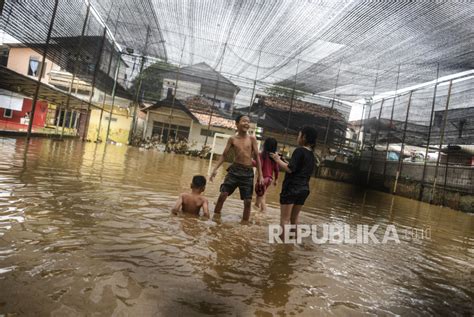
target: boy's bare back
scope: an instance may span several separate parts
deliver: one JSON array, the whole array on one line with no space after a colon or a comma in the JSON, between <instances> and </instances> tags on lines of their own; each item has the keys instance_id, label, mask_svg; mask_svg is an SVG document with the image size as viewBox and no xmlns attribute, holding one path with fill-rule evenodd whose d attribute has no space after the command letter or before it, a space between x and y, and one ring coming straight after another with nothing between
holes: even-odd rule
<instances>
[{"instance_id":1,"label":"boy's bare back","mask_svg":"<svg viewBox=\"0 0 474 317\"><path fill-rule=\"evenodd\" d=\"M183 193L179 195L178 204L180 204L181 210L183 213L187 213L197 215L199 215L201 208L203 209L205 215L209 215L208 208L208 200L203 196L198 194L188 193ZM180 210L175 210L176 212Z\"/></svg>"}]
</instances>

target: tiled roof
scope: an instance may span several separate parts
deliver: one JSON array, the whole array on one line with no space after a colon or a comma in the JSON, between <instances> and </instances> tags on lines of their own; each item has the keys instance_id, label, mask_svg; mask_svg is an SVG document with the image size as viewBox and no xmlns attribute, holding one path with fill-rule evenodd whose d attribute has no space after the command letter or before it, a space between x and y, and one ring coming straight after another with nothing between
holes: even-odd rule
<instances>
[{"instance_id":1,"label":"tiled roof","mask_svg":"<svg viewBox=\"0 0 474 317\"><path fill-rule=\"evenodd\" d=\"M214 113L211 120L211 126L220 127L231 129L235 129L235 122L232 120L224 118L220 116L216 116ZM198 120L201 125L203 125L208 126L209 122L210 115L205 113L201 113L194 110L190 110L193 114Z\"/></svg>"},{"instance_id":2,"label":"tiled roof","mask_svg":"<svg viewBox=\"0 0 474 317\"><path fill-rule=\"evenodd\" d=\"M198 110L201 112L208 112L210 107L213 105L213 101L205 97L199 96L193 96L186 98L183 102L189 110Z\"/></svg>"},{"instance_id":3,"label":"tiled roof","mask_svg":"<svg viewBox=\"0 0 474 317\"><path fill-rule=\"evenodd\" d=\"M332 117L332 119L344 121L343 115L337 110L326 107L316 104L304 101L294 100L292 108L292 112L309 114L318 117ZM259 99L258 104L268 108L272 108L277 110L286 111L290 110L291 101L287 99L283 98L258 95L255 97Z\"/></svg>"}]
</instances>

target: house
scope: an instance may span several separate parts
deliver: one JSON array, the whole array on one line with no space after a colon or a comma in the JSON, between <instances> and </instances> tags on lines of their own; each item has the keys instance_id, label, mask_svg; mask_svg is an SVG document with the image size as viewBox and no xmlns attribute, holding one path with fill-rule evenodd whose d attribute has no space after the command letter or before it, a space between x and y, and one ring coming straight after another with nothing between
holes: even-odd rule
<instances>
[{"instance_id":1,"label":"house","mask_svg":"<svg viewBox=\"0 0 474 317\"><path fill-rule=\"evenodd\" d=\"M120 62L117 90L114 102L114 112L110 126L109 138L118 142L127 143L131 122L131 118L129 109L131 96L125 91L126 73L127 64L118 54L112 44L106 41L104 45L104 53L107 58L102 58L97 74L96 84L93 91L91 83L94 67L94 54L101 37L93 36L87 36L82 39L81 53L83 57L79 65L78 73L74 80L74 85L71 86L75 61L71 54L65 56L65 52L75 51L79 38L54 38L44 65L41 65L43 44L4 43L0 46L2 67L6 67L11 75L18 76L24 85L35 87L37 78L41 76L41 93L46 89L52 93L47 95L40 93L40 99L37 103L33 125L33 132L52 133L58 133L58 128L65 127L65 134L84 136L88 139L94 140L98 137L104 141L110 115L101 114L101 108L110 111L112 102L110 95L113 85L113 68ZM31 106L31 99L33 92L14 85L15 80L10 78L4 82L15 89L0 89L0 113L1 129L19 131L27 131ZM70 105L68 109L63 109L70 89L71 91ZM89 99L92 104L89 112L87 111ZM108 59L115 54L110 63ZM89 130L90 120L93 126ZM102 116L102 123L97 123ZM17 89L24 89L21 93ZM97 132L100 125L100 133ZM51 60L53 56L55 63Z\"/></svg>"},{"instance_id":2,"label":"house","mask_svg":"<svg viewBox=\"0 0 474 317\"><path fill-rule=\"evenodd\" d=\"M174 100L170 92L166 98L141 110L146 114L143 131L143 138L158 138L164 143L171 139L187 139L191 149L201 150L204 144L209 145L213 143L214 136L218 133L218 139L215 150L216 154L221 154L225 146L226 140L224 135L231 136L235 134L235 121L231 118L222 116L218 111L207 106L213 104L213 101L201 96L193 96L183 100L176 98ZM251 134L255 129L255 125L252 125L250 131Z\"/></svg>"},{"instance_id":3,"label":"house","mask_svg":"<svg viewBox=\"0 0 474 317\"><path fill-rule=\"evenodd\" d=\"M183 99L195 95L199 95L214 99L218 102L223 104L220 106L229 112L232 112L234 105L236 96L241 89L228 79L215 70L207 64L203 62L190 66L181 68L179 71L179 75L177 71L164 73L162 76L164 84L163 83L163 88L166 86L162 93L162 99L167 95L168 88L173 88L173 93L176 85L176 81L179 76L178 87L176 95L178 98Z\"/></svg>"},{"instance_id":4,"label":"house","mask_svg":"<svg viewBox=\"0 0 474 317\"><path fill-rule=\"evenodd\" d=\"M256 95L255 102L250 109L250 114L257 122L257 126L263 129L262 137L274 137L281 146L284 142L292 148L296 147L296 138L298 130L304 125L313 126L318 131L318 143L324 142L328 122L330 118L331 121L328 137L329 144L339 139L345 138L346 122L345 118L338 110L299 100L294 100L292 105L290 100L286 98ZM244 113L249 112L249 107L238 109ZM288 133L285 133L288 124ZM289 149L285 148L285 152Z\"/></svg>"},{"instance_id":5,"label":"house","mask_svg":"<svg viewBox=\"0 0 474 317\"><path fill-rule=\"evenodd\" d=\"M14 81L11 75L18 74L22 82L29 82L34 85L40 75L43 82L48 83L51 79L51 72L60 67L47 58L44 65L41 65L42 55L36 51L22 44L13 43L15 44L2 45L2 51L5 57L4 66L0 66L8 68L2 72L10 74L10 81ZM58 124L62 127L64 119L65 131L66 134L74 134L79 133L80 122L79 118L83 112L81 110L71 109L67 111L59 109L55 103L44 100L38 100L36 104L35 116L32 127L34 132L49 133L55 133L54 126ZM0 113L1 129L11 131L26 131L30 120L30 114L32 110L32 98L24 94L6 89L0 89Z\"/></svg>"}]
</instances>

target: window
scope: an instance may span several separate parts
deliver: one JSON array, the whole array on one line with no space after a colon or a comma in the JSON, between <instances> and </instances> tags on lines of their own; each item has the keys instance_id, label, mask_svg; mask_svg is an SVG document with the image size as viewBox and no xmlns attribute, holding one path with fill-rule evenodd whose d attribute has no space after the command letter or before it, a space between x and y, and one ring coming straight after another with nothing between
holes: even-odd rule
<instances>
[{"instance_id":1,"label":"window","mask_svg":"<svg viewBox=\"0 0 474 317\"><path fill-rule=\"evenodd\" d=\"M0 65L5 66L7 66L9 53L9 49L7 48L0 48Z\"/></svg>"},{"instance_id":2,"label":"window","mask_svg":"<svg viewBox=\"0 0 474 317\"><path fill-rule=\"evenodd\" d=\"M434 123L436 127L441 127L443 118L443 114L441 113L435 113L435 116Z\"/></svg>"},{"instance_id":3,"label":"window","mask_svg":"<svg viewBox=\"0 0 474 317\"><path fill-rule=\"evenodd\" d=\"M185 126L175 125L171 125L171 126L167 123L157 122L159 121L154 121L153 124L152 136L158 136L162 135L162 140L163 142L167 142L168 138L168 134L171 139L182 139L186 138L186 140L189 136L190 128Z\"/></svg>"},{"instance_id":4,"label":"window","mask_svg":"<svg viewBox=\"0 0 474 317\"><path fill-rule=\"evenodd\" d=\"M41 77L44 77L45 75L45 71L47 64L45 63L43 68L40 61L33 57L30 57L28 68L28 75L31 76L38 77L41 71Z\"/></svg>"},{"instance_id":5,"label":"window","mask_svg":"<svg viewBox=\"0 0 474 317\"><path fill-rule=\"evenodd\" d=\"M29 76L33 76L37 77L39 74L40 69L40 65L41 63L37 60L33 58L30 58L29 63L28 70L28 74Z\"/></svg>"},{"instance_id":6,"label":"window","mask_svg":"<svg viewBox=\"0 0 474 317\"><path fill-rule=\"evenodd\" d=\"M9 109L4 109L4 118L12 118L13 114L13 110Z\"/></svg>"},{"instance_id":7,"label":"window","mask_svg":"<svg viewBox=\"0 0 474 317\"><path fill-rule=\"evenodd\" d=\"M216 132L211 130L206 129L208 128L203 128L202 130L201 128L200 134L201 136L205 136L212 137L214 136Z\"/></svg>"},{"instance_id":8,"label":"window","mask_svg":"<svg viewBox=\"0 0 474 317\"><path fill-rule=\"evenodd\" d=\"M458 137L461 138L462 138L463 134L463 130L465 125L467 122L467 120L465 119L461 119L459 123L458 132Z\"/></svg>"},{"instance_id":9,"label":"window","mask_svg":"<svg viewBox=\"0 0 474 317\"><path fill-rule=\"evenodd\" d=\"M65 120L64 124L65 128L76 128L76 119L80 118L79 117L79 114L75 111L69 111L65 112L64 110L59 111L57 108L56 113L56 119L57 125L61 127L63 124L63 120Z\"/></svg>"},{"instance_id":10,"label":"window","mask_svg":"<svg viewBox=\"0 0 474 317\"><path fill-rule=\"evenodd\" d=\"M103 119L106 121L112 120L110 121L112 122L116 122L117 120L117 118L113 117L110 119L110 116L107 116Z\"/></svg>"}]
</instances>

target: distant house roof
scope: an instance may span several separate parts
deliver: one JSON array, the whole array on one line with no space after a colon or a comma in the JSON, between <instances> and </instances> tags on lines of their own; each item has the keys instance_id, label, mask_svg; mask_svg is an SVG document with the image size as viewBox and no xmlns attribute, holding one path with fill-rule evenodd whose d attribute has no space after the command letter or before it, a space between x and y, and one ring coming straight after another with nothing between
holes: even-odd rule
<instances>
[{"instance_id":1,"label":"distant house roof","mask_svg":"<svg viewBox=\"0 0 474 317\"><path fill-rule=\"evenodd\" d=\"M179 75L180 80L192 82L196 82L201 83L201 92L210 94L214 92L216 88L220 91L224 90L225 87L233 92L239 92L240 88L231 81L207 64L204 62L181 68ZM170 72L162 73L162 78L177 78L177 71ZM217 87L217 81L219 81L221 87Z\"/></svg>"},{"instance_id":2,"label":"distant house roof","mask_svg":"<svg viewBox=\"0 0 474 317\"><path fill-rule=\"evenodd\" d=\"M184 112L191 117L194 121L199 122L199 120L194 115L179 99L174 99L174 103L172 98L168 97L168 98L163 99L155 103L150 106L143 108L142 111L147 112L151 110L155 110L164 107L168 107L183 111Z\"/></svg>"},{"instance_id":3,"label":"distant house roof","mask_svg":"<svg viewBox=\"0 0 474 317\"><path fill-rule=\"evenodd\" d=\"M181 70L182 74L186 74L195 76L199 76L205 73L206 77L206 78L216 80L219 78L220 83L226 83L233 86L239 91L241 89L231 81L217 71L206 63L205 62L201 62L201 63L196 64L182 68ZM213 76L208 76L210 75L215 75Z\"/></svg>"},{"instance_id":4,"label":"distant house roof","mask_svg":"<svg viewBox=\"0 0 474 317\"><path fill-rule=\"evenodd\" d=\"M341 121L345 121L344 117L338 110L330 108L313 103L298 100L294 100L292 106L290 100L285 98L266 96L260 95L256 95L256 100L257 98L259 103L252 105L253 110L260 107L271 108L276 110L285 111L290 111L290 105L293 113L309 114L315 117L326 118L330 117L334 120Z\"/></svg>"},{"instance_id":5,"label":"distant house roof","mask_svg":"<svg viewBox=\"0 0 474 317\"><path fill-rule=\"evenodd\" d=\"M213 106L214 106L214 102L210 99L202 96L192 96L185 99L184 102L189 110L198 110L206 112Z\"/></svg>"},{"instance_id":6,"label":"distant house roof","mask_svg":"<svg viewBox=\"0 0 474 317\"><path fill-rule=\"evenodd\" d=\"M218 127L220 127L230 129L235 129L235 123L233 120L227 119L217 115L213 114L212 117L211 122L211 126ZM198 118L200 124L206 126L209 124L210 114L202 113L194 111L191 111L196 118Z\"/></svg>"},{"instance_id":7,"label":"distant house roof","mask_svg":"<svg viewBox=\"0 0 474 317\"><path fill-rule=\"evenodd\" d=\"M194 96L183 100L175 99L173 106L173 102L172 98L167 98L157 102L149 106L142 109L142 111L147 111L157 109L162 107L174 107L174 109L180 110L184 112L190 116L194 121L202 125L207 126L209 123L210 115L209 106L212 105L212 101L204 97L198 96ZM235 128L235 124L233 120L225 118L221 116L215 112L212 116L211 122L211 126L231 129Z\"/></svg>"}]
</instances>

